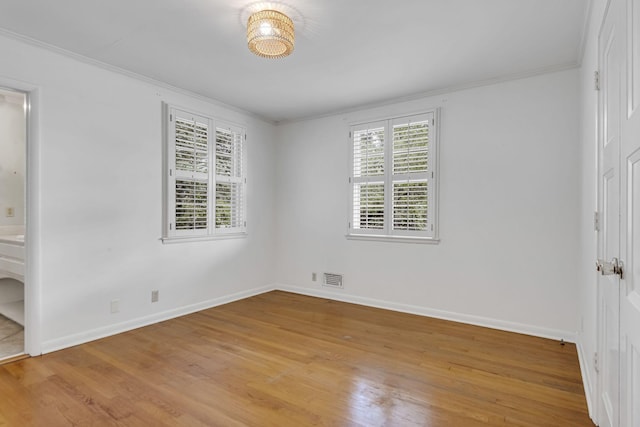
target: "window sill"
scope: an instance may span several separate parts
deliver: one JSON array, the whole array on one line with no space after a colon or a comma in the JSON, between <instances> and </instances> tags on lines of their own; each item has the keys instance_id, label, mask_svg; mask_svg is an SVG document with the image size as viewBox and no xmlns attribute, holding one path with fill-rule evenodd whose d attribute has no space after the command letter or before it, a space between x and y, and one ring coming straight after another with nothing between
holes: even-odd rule
<instances>
[{"instance_id":1,"label":"window sill","mask_svg":"<svg viewBox=\"0 0 640 427\"><path fill-rule=\"evenodd\" d=\"M345 237L349 240L379 241L384 242L408 243L427 244L439 244L440 239L428 237L400 236L376 235L363 235L347 234Z\"/></svg>"},{"instance_id":2,"label":"window sill","mask_svg":"<svg viewBox=\"0 0 640 427\"><path fill-rule=\"evenodd\" d=\"M202 236L196 236L174 237L165 237L161 238L162 244L167 244L184 243L191 242L210 241L217 240L238 239L245 238L249 235L246 233L230 233L228 234L222 234Z\"/></svg>"}]
</instances>

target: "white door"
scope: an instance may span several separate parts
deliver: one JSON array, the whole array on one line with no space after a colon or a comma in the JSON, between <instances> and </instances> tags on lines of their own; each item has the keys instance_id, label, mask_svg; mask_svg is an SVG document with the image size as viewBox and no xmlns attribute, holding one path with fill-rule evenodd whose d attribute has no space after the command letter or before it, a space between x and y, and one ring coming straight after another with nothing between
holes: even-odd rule
<instances>
[{"instance_id":1,"label":"white door","mask_svg":"<svg viewBox=\"0 0 640 427\"><path fill-rule=\"evenodd\" d=\"M599 49L602 84L600 101L599 176L599 210L602 216L602 226L598 236L598 255L607 274L599 276L600 368L599 422L601 426L640 427L640 50L640 0L610 0L599 38Z\"/></svg>"},{"instance_id":2,"label":"white door","mask_svg":"<svg viewBox=\"0 0 640 427\"><path fill-rule=\"evenodd\" d=\"M620 405L621 426L640 427L640 0L626 0L622 6L624 19L625 75L623 98L624 105L620 149L620 175L621 179L620 216L620 254L623 262L620 295L620 348L621 352L620 367L621 388Z\"/></svg>"},{"instance_id":3,"label":"white door","mask_svg":"<svg viewBox=\"0 0 640 427\"><path fill-rule=\"evenodd\" d=\"M598 257L607 275L599 275L598 285L599 347L599 359L598 364L600 368L598 408L599 426L604 427L618 427L620 418L620 337L619 333L620 276L612 272L612 265L620 256L620 219L619 215L620 203L620 145L622 94L622 38L620 8L624 0L611 0L606 11L599 38L600 86L600 123L598 143L599 166L598 171L598 201L601 223L598 235Z\"/></svg>"}]
</instances>

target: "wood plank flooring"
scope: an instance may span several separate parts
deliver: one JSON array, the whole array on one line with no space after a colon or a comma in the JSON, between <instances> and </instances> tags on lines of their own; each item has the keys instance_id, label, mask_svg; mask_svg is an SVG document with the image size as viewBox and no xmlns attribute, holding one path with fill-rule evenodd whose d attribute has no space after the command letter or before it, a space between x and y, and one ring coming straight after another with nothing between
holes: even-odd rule
<instances>
[{"instance_id":1,"label":"wood plank flooring","mask_svg":"<svg viewBox=\"0 0 640 427\"><path fill-rule=\"evenodd\" d=\"M575 345L512 333L275 291L65 350L0 366L0 426L313 426L594 426L588 418Z\"/></svg>"}]
</instances>

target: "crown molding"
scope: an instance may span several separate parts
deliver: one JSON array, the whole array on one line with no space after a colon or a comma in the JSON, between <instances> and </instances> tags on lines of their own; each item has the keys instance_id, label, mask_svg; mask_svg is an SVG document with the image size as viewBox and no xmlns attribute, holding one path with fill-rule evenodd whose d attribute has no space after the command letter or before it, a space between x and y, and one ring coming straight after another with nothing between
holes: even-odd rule
<instances>
[{"instance_id":1,"label":"crown molding","mask_svg":"<svg viewBox=\"0 0 640 427\"><path fill-rule=\"evenodd\" d=\"M260 115L220 101L192 91L137 73L82 55L48 43L2 28L0 28L0 35L5 37L11 39L67 57L74 60L131 78L153 86L173 91L180 94L198 99L235 112L240 113L275 126L277 122Z\"/></svg>"},{"instance_id":2,"label":"crown molding","mask_svg":"<svg viewBox=\"0 0 640 427\"><path fill-rule=\"evenodd\" d=\"M457 92L470 89L498 84L538 76L578 68L581 66L576 62L570 62L536 69L523 72L504 75L499 77L474 81L432 90L424 91L409 95L360 105L335 111L312 115L290 120L281 120L274 123L277 125L282 125L345 114L411 101L418 100L424 98Z\"/></svg>"},{"instance_id":3,"label":"crown molding","mask_svg":"<svg viewBox=\"0 0 640 427\"><path fill-rule=\"evenodd\" d=\"M235 112L240 113L272 125L282 125L345 114L416 100L423 98L445 94L527 78L566 70L580 67L580 61L555 65L522 72L509 74L493 78L474 81L426 91L421 91L413 94L326 112L293 119L273 120L260 115L183 88L94 59L5 29L0 28L0 35L27 44L109 71L140 81L153 86L162 88L195 98ZM588 18L583 30L585 34L588 29ZM591 8L592 0L589 0L588 16ZM585 36L583 33L582 50L584 52L584 42Z\"/></svg>"}]
</instances>

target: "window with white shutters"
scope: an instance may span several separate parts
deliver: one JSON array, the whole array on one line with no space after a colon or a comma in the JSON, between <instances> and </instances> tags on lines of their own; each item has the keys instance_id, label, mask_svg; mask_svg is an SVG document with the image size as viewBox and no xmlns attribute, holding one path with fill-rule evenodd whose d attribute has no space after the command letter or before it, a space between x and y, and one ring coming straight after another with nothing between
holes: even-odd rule
<instances>
[{"instance_id":1,"label":"window with white shutters","mask_svg":"<svg viewBox=\"0 0 640 427\"><path fill-rule=\"evenodd\" d=\"M243 159L243 133L241 129L230 127L216 127L216 169L215 173L216 187L216 194L215 227L220 230L237 230L244 228L244 182Z\"/></svg>"},{"instance_id":2,"label":"window with white shutters","mask_svg":"<svg viewBox=\"0 0 640 427\"><path fill-rule=\"evenodd\" d=\"M437 241L437 221L436 208L437 180L435 163L437 144L436 120L438 111L434 110L427 113L352 126L350 134L351 174L349 181L351 198L348 236L353 237L421 241Z\"/></svg>"},{"instance_id":3,"label":"window with white shutters","mask_svg":"<svg viewBox=\"0 0 640 427\"><path fill-rule=\"evenodd\" d=\"M353 175L352 179L353 185L353 228L364 233L374 233L384 229L384 209L385 187L384 179L385 169L384 159L385 141L385 128L383 123L371 123L371 124L355 128L352 133L353 137Z\"/></svg>"},{"instance_id":4,"label":"window with white shutters","mask_svg":"<svg viewBox=\"0 0 640 427\"><path fill-rule=\"evenodd\" d=\"M242 128L211 118L191 113L171 106L167 106L165 205L166 213L164 240L178 240L187 238L209 238L223 235L228 236L246 234L246 212L245 133Z\"/></svg>"}]
</instances>

